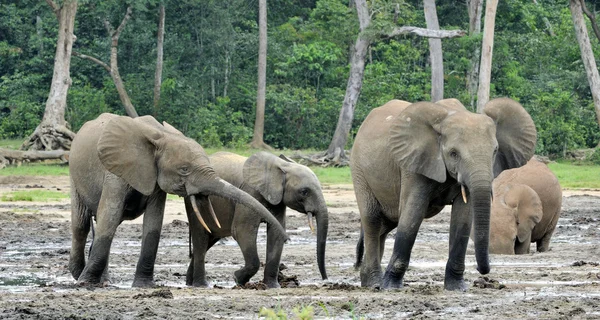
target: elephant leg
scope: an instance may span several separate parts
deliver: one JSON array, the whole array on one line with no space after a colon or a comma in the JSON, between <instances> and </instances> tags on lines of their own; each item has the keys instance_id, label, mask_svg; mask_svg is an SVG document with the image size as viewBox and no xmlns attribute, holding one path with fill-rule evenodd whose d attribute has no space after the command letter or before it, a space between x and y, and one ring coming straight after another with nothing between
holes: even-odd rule
<instances>
[{"instance_id":1,"label":"elephant leg","mask_svg":"<svg viewBox=\"0 0 600 320\"><path fill-rule=\"evenodd\" d=\"M238 243L244 257L245 263L244 267L234 272L234 274L237 284L243 285L249 281L258 271L260 267L260 262L257 249L257 234L259 226L259 222L253 223L248 223L251 221L246 219L247 223L240 223L240 219L243 214L242 212L236 212L234 219L233 237Z\"/></svg>"},{"instance_id":2,"label":"elephant leg","mask_svg":"<svg viewBox=\"0 0 600 320\"><path fill-rule=\"evenodd\" d=\"M401 288L403 284L403 278L409 264L412 249L420 226L427 212L429 201L430 188L428 184L427 178L414 175L411 177L402 176L402 186L400 197L400 215L396 234L392 256L384 274L382 284L382 288Z\"/></svg>"},{"instance_id":3,"label":"elephant leg","mask_svg":"<svg viewBox=\"0 0 600 320\"><path fill-rule=\"evenodd\" d=\"M143 229L141 250L136 269L134 280L132 286L135 287L150 287L154 286L154 281L153 276L155 263L163 221L166 198L166 192L160 191L149 197L143 220Z\"/></svg>"},{"instance_id":4,"label":"elephant leg","mask_svg":"<svg viewBox=\"0 0 600 320\"><path fill-rule=\"evenodd\" d=\"M451 212L450 230L449 237L449 256L446 267L444 286L446 290L463 291L467 291L467 285L464 281L463 277L465 268L465 257L469 239L469 235L471 231L472 215L469 205L464 203L460 195L454 199Z\"/></svg>"},{"instance_id":5,"label":"elephant leg","mask_svg":"<svg viewBox=\"0 0 600 320\"><path fill-rule=\"evenodd\" d=\"M381 234L379 238L379 247L380 245L379 252L379 261L382 261L383 253L384 253L385 243L387 236L392 229L388 228L387 228L384 226Z\"/></svg>"},{"instance_id":6,"label":"elephant leg","mask_svg":"<svg viewBox=\"0 0 600 320\"><path fill-rule=\"evenodd\" d=\"M186 198L186 210L188 214L189 230L191 236L192 246L192 255L186 276L186 285L197 287L208 287L209 283L206 279L205 262L205 258L207 250L219 239L211 237L208 233L200 224L193 212L189 202Z\"/></svg>"},{"instance_id":7,"label":"elephant leg","mask_svg":"<svg viewBox=\"0 0 600 320\"><path fill-rule=\"evenodd\" d=\"M547 232L540 240L536 241L536 251L539 252L545 252L549 250L549 246L552 235L554 230L550 231L547 231Z\"/></svg>"},{"instance_id":8,"label":"elephant leg","mask_svg":"<svg viewBox=\"0 0 600 320\"><path fill-rule=\"evenodd\" d=\"M361 266L360 272L361 282L361 286L366 287L379 287L382 275L380 251L381 247L380 243L383 213L378 202L372 193L359 182L355 182L355 193L361 217L361 222L364 246L364 257Z\"/></svg>"},{"instance_id":9,"label":"elephant leg","mask_svg":"<svg viewBox=\"0 0 600 320\"><path fill-rule=\"evenodd\" d=\"M267 226L267 252L266 259L263 282L267 285L268 288L281 288L278 279L279 269L284 242L282 239L278 239L276 232L271 226ZM285 219L285 212L282 213L275 216L284 229L286 228Z\"/></svg>"},{"instance_id":10,"label":"elephant leg","mask_svg":"<svg viewBox=\"0 0 600 320\"><path fill-rule=\"evenodd\" d=\"M91 211L87 209L81 200L75 188L72 188L71 193L71 220L72 242L69 261L69 270L75 280L77 280L85 267L85 247L87 238L90 230L92 213Z\"/></svg>"},{"instance_id":11,"label":"elephant leg","mask_svg":"<svg viewBox=\"0 0 600 320\"><path fill-rule=\"evenodd\" d=\"M128 187L121 179L113 175L106 175L101 197L99 203L97 213L97 225L94 236L93 245L90 251L88 262L82 272L78 279L78 284L96 284L100 283L108 267L108 260L110 252L110 247L116 230L122 219L124 207L124 202Z\"/></svg>"}]
</instances>

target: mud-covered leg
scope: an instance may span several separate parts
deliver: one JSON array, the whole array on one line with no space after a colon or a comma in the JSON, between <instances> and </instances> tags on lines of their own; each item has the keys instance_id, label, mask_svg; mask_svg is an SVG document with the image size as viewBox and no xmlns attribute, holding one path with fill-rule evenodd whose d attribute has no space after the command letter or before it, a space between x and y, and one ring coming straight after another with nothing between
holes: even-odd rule
<instances>
[{"instance_id":1,"label":"mud-covered leg","mask_svg":"<svg viewBox=\"0 0 600 320\"><path fill-rule=\"evenodd\" d=\"M413 175L408 177L402 176L403 181L401 185L410 187L405 187L401 190L400 201L401 205L400 214L392 256L384 274L382 284L382 288L401 288L403 284L403 278L409 264L412 249L417 236L418 231L427 211L429 203L429 187L427 184L426 178Z\"/></svg>"},{"instance_id":2,"label":"mud-covered leg","mask_svg":"<svg viewBox=\"0 0 600 320\"><path fill-rule=\"evenodd\" d=\"M78 279L78 284L97 284L101 282L102 276L108 266L108 260L110 252L110 247L116 230L122 219L125 198L127 191L127 185L119 178L113 175L107 175L105 181L97 212L97 225L92 248L90 252L88 262L82 272Z\"/></svg>"},{"instance_id":3,"label":"mud-covered leg","mask_svg":"<svg viewBox=\"0 0 600 320\"><path fill-rule=\"evenodd\" d=\"M186 276L186 285L197 287L208 287L210 283L206 280L205 261L206 253L209 247L209 243L213 243L219 240L210 236L206 230L202 227L194 214L188 199L185 200L186 211L188 214L189 230L191 236L192 246L192 257Z\"/></svg>"},{"instance_id":4,"label":"mud-covered leg","mask_svg":"<svg viewBox=\"0 0 600 320\"><path fill-rule=\"evenodd\" d=\"M74 279L78 279L82 272L85 266L85 247L90 228L92 215L91 211L86 208L82 202L75 188L71 188L71 220L72 242L69 261L69 269Z\"/></svg>"},{"instance_id":5,"label":"mud-covered leg","mask_svg":"<svg viewBox=\"0 0 600 320\"><path fill-rule=\"evenodd\" d=\"M279 267L281 259L282 252L284 245L284 241L277 239L275 230L269 226L267 226L267 251L263 282L270 288L279 288L280 286L278 279ZM277 219L284 229L286 228L285 219L285 211L281 214L276 216Z\"/></svg>"},{"instance_id":6,"label":"mud-covered leg","mask_svg":"<svg viewBox=\"0 0 600 320\"><path fill-rule=\"evenodd\" d=\"M234 273L236 283L242 285L248 282L258 271L260 267L260 262L257 250L257 234L259 226L259 223L251 223L245 224L240 221L244 221L243 212L236 211L233 223L234 227L232 231L232 235L239 245L245 260L245 265ZM255 219L247 219L248 222Z\"/></svg>"},{"instance_id":7,"label":"mud-covered leg","mask_svg":"<svg viewBox=\"0 0 600 320\"><path fill-rule=\"evenodd\" d=\"M463 291L467 291L467 285L463 279L465 268L465 257L471 229L472 219L472 214L469 205L464 203L460 195L454 199L451 214L449 241L449 258L446 266L444 286L446 290Z\"/></svg>"},{"instance_id":8,"label":"mud-covered leg","mask_svg":"<svg viewBox=\"0 0 600 320\"><path fill-rule=\"evenodd\" d=\"M360 213L364 244L364 257L361 266L360 274L361 282L361 286L366 287L377 287L380 285L382 276L380 254L380 238L382 222L382 214L379 208L377 201L370 191L364 190L359 184L355 183L355 192Z\"/></svg>"},{"instance_id":9,"label":"mud-covered leg","mask_svg":"<svg viewBox=\"0 0 600 320\"><path fill-rule=\"evenodd\" d=\"M154 280L153 278L154 268L162 227L166 197L166 193L162 191L158 191L149 198L143 220L143 228L141 252L137 265L134 279L132 287L150 287L154 286Z\"/></svg>"}]
</instances>

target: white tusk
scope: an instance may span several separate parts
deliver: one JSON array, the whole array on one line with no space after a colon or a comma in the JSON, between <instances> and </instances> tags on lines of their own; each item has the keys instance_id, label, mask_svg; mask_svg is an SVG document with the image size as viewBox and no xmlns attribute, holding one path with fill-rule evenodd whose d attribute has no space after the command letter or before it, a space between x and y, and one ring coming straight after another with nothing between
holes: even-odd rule
<instances>
[{"instance_id":1,"label":"white tusk","mask_svg":"<svg viewBox=\"0 0 600 320\"><path fill-rule=\"evenodd\" d=\"M464 185L461 185L461 191L463 200L466 205L467 201L466 193Z\"/></svg>"},{"instance_id":2,"label":"white tusk","mask_svg":"<svg viewBox=\"0 0 600 320\"><path fill-rule=\"evenodd\" d=\"M215 213L211 202L209 198L207 196L209 210L212 217L216 223L216 225L219 227L217 228L221 228L220 222L219 221Z\"/></svg>"},{"instance_id":3,"label":"white tusk","mask_svg":"<svg viewBox=\"0 0 600 320\"><path fill-rule=\"evenodd\" d=\"M312 212L308 212L307 214L308 218L308 222L311 232L315 232L312 219L313 217Z\"/></svg>"},{"instance_id":4,"label":"white tusk","mask_svg":"<svg viewBox=\"0 0 600 320\"><path fill-rule=\"evenodd\" d=\"M199 211L196 203L196 199L194 195L190 195L190 200L192 204L192 206L197 218L204 228L210 233L211 233L211 231L206 224L201 215Z\"/></svg>"}]
</instances>

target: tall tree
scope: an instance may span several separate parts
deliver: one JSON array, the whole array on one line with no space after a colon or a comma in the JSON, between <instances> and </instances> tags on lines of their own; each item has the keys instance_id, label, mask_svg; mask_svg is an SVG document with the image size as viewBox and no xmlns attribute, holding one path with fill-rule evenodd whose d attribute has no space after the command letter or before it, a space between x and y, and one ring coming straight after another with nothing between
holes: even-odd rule
<instances>
[{"instance_id":1,"label":"tall tree","mask_svg":"<svg viewBox=\"0 0 600 320\"><path fill-rule=\"evenodd\" d=\"M577 0L570 0L570 8L576 36L581 52L581 56L585 69L594 103L597 121L600 126L600 78L590 41L586 25L583 16L581 3Z\"/></svg>"},{"instance_id":2,"label":"tall tree","mask_svg":"<svg viewBox=\"0 0 600 320\"><path fill-rule=\"evenodd\" d=\"M435 102L443 99L444 95L444 70L443 65L442 44L440 38L428 38L429 46L431 65L431 101ZM431 30L439 30L439 23L438 21L435 0L424 0L424 11L427 28Z\"/></svg>"},{"instance_id":3,"label":"tall tree","mask_svg":"<svg viewBox=\"0 0 600 320\"><path fill-rule=\"evenodd\" d=\"M251 147L259 149L269 149L270 147L264 143L263 137L264 135L264 119L265 111L266 89L266 69L267 47L267 5L266 0L259 0L259 41L258 64L258 81L256 107L256 117L255 121L253 139L251 143Z\"/></svg>"},{"instance_id":4,"label":"tall tree","mask_svg":"<svg viewBox=\"0 0 600 320\"><path fill-rule=\"evenodd\" d=\"M477 105L477 112L481 113L485 104L489 101L491 76L492 52L493 54L494 37L495 19L498 0L488 0L486 3L486 11L484 25L484 33L482 41L481 58L479 77L479 83Z\"/></svg>"},{"instance_id":5,"label":"tall tree","mask_svg":"<svg viewBox=\"0 0 600 320\"><path fill-rule=\"evenodd\" d=\"M467 75L467 88L470 99L470 105L473 111L476 109L475 102L475 97L477 96L479 76L480 60L480 48L476 48L471 57L471 65ZM474 36L481 33L481 18L483 6L483 0L467 0L468 13L469 17L469 36Z\"/></svg>"},{"instance_id":6,"label":"tall tree","mask_svg":"<svg viewBox=\"0 0 600 320\"><path fill-rule=\"evenodd\" d=\"M94 57L75 52L73 54L83 59L89 60L103 67L111 76L118 92L121 101L127 114L128 115L133 118L138 116L138 115L134 107L126 90L118 68L118 42L122 31L131 17L132 10L131 6L129 6L124 17L116 31L108 20L108 18L104 20L105 27L111 40L110 66L98 59Z\"/></svg>"},{"instance_id":7,"label":"tall tree","mask_svg":"<svg viewBox=\"0 0 600 320\"><path fill-rule=\"evenodd\" d=\"M154 98L153 102L154 110L155 117L158 113L160 99L162 78L163 62L163 45L164 41L165 19L165 9L164 4L161 3L159 9L159 20L157 36L157 57L155 73L154 88Z\"/></svg>"},{"instance_id":8,"label":"tall tree","mask_svg":"<svg viewBox=\"0 0 600 320\"><path fill-rule=\"evenodd\" d=\"M596 18L595 17L595 13L590 12L585 3L585 0L580 0L580 4L583 11L589 19L594 33L599 41L600 41L600 29L597 24Z\"/></svg>"},{"instance_id":9,"label":"tall tree","mask_svg":"<svg viewBox=\"0 0 600 320\"><path fill-rule=\"evenodd\" d=\"M59 22L58 35L54 64L54 70L50 90L46 104L45 111L41 122L30 137L22 144L21 149L26 150L69 150L74 134L67 128L67 124L65 120L65 112L67 104L67 96L68 90L71 84L70 71L70 65L73 43L76 39L74 32L74 25L78 4L77 0L64 0L61 6L51 0L45 0L54 12Z\"/></svg>"}]
</instances>

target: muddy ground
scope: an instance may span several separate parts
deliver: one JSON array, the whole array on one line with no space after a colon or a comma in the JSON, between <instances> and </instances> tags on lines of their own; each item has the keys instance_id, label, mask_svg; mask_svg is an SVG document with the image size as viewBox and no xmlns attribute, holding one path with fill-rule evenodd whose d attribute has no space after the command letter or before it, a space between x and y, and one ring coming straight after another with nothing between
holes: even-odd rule
<instances>
[{"instance_id":1,"label":"muddy ground","mask_svg":"<svg viewBox=\"0 0 600 320\"><path fill-rule=\"evenodd\" d=\"M316 264L315 237L308 228L305 215L289 211L288 230L292 240L285 247L282 262L288 267L282 272L287 276L296 276L300 287L269 290L235 289L232 273L244 263L236 242L229 238L214 246L207 254L207 273L214 287L207 289L185 287L185 274L188 262L187 223L182 200L169 198L155 270L156 289L136 289L130 288L140 247L141 219L122 224L119 228L112 246L110 261L112 285L102 288L77 287L67 270L68 256L70 248L69 201L27 202L0 202L0 319L236 319L258 318L261 307L284 311L290 319L296 318L293 310L312 307L315 318L356 319L360 318L467 319L537 318L542 319L600 319L600 193L591 191L565 191L562 215L549 252L517 256L492 255L492 272L484 279L476 272L472 243L468 249L466 280L471 285L467 293L443 291L444 268L448 253L449 211L445 211L423 224L412 253L411 266L405 277L405 288L394 291L378 291L360 288L358 272L353 269L355 245L358 237L359 215L351 185L333 185L323 187L330 212L330 230L326 258L329 280L321 281ZM0 177L0 196L16 189L46 189L68 192L68 177ZM260 252L264 260L265 234L264 228L259 232ZM393 239L393 233L388 238L384 262L389 260ZM252 281L261 281L262 268Z\"/></svg>"}]
</instances>

